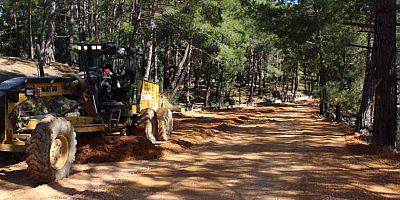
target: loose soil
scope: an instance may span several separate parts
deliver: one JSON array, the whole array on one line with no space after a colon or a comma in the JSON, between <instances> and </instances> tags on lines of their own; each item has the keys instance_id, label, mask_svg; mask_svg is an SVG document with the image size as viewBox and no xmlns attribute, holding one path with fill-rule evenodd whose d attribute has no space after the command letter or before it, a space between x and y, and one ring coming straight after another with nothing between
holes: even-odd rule
<instances>
[{"instance_id":1,"label":"loose soil","mask_svg":"<svg viewBox=\"0 0 400 200\"><path fill-rule=\"evenodd\" d=\"M106 136L86 135L78 136L78 145L75 163L97 163L116 162L136 160L148 160L159 159L174 154L180 153L193 145L202 143L213 136L214 131L207 129L198 129L194 132L188 130L189 127L180 124L181 119L175 116L175 126L178 130L174 132L174 136L172 140L164 142L158 145L154 145L150 141L143 137L137 136ZM186 122L191 119L185 119Z\"/></svg>"},{"instance_id":2,"label":"loose soil","mask_svg":"<svg viewBox=\"0 0 400 200\"><path fill-rule=\"evenodd\" d=\"M37 65L37 61L29 59L23 59L15 57L0 57L0 83L8 79L20 76L37 76L38 74ZM47 76L61 76L64 74L73 72L77 69L72 68L67 65L55 62L50 64L50 66L44 69Z\"/></svg>"},{"instance_id":3,"label":"loose soil","mask_svg":"<svg viewBox=\"0 0 400 200\"><path fill-rule=\"evenodd\" d=\"M131 160L144 159L155 159L160 153L160 148L154 145L146 139L141 137L125 136L100 136L93 138L93 136L87 136L86 138L78 137L78 145L75 163L89 163L114 162Z\"/></svg>"},{"instance_id":4,"label":"loose soil","mask_svg":"<svg viewBox=\"0 0 400 200\"><path fill-rule=\"evenodd\" d=\"M346 136L346 145L349 151L356 155L360 155L371 159L379 160L379 162L384 163L390 165L398 165L400 168L400 154L397 150L387 149L379 147L374 146L368 143L360 138L361 134L357 132L350 130Z\"/></svg>"}]
</instances>

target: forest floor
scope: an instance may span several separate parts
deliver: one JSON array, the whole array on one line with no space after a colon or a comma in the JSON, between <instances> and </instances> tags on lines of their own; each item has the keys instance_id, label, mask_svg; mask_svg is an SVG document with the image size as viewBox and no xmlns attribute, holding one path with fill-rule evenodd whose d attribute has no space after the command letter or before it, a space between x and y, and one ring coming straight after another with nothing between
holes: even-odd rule
<instances>
[{"instance_id":1,"label":"forest floor","mask_svg":"<svg viewBox=\"0 0 400 200\"><path fill-rule=\"evenodd\" d=\"M18 76L37 76L38 72L37 67L37 61L32 59L25 59L14 57L0 57L0 83L8 79ZM51 63L49 67L45 68L45 74L48 76L58 76L63 74L72 72L71 68L64 64L53 62L55 63Z\"/></svg>"},{"instance_id":2,"label":"forest floor","mask_svg":"<svg viewBox=\"0 0 400 200\"><path fill-rule=\"evenodd\" d=\"M400 199L400 166L399 155L383 151L376 151L354 137L354 133L348 127L319 118L316 102L307 102L261 107L252 107L219 111L177 113L173 140L160 145L156 149L144 147L138 149L149 149L153 156L140 158L135 156L121 157L119 162L74 164L72 176L56 182L38 186L26 176L26 163L2 165L0 169L0 199L131 199Z\"/></svg>"}]
</instances>

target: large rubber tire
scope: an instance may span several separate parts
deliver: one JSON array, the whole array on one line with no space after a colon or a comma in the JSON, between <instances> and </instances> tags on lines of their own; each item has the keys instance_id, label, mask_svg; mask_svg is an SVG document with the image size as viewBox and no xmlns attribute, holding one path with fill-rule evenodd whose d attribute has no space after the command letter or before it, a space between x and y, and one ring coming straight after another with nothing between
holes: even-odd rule
<instances>
[{"instance_id":1,"label":"large rubber tire","mask_svg":"<svg viewBox=\"0 0 400 200\"><path fill-rule=\"evenodd\" d=\"M38 124L33 132L31 137L28 141L29 145L26 150L26 161L28 165L27 171L31 177L39 183L47 183L62 179L68 176L73 163L75 159L76 147L77 142L76 139L76 135L70 122L63 118L55 117L50 117L44 119Z\"/></svg>"},{"instance_id":2,"label":"large rubber tire","mask_svg":"<svg viewBox=\"0 0 400 200\"><path fill-rule=\"evenodd\" d=\"M137 131L137 135L144 135L148 140L154 144L156 143L158 135L158 128L157 115L155 111L149 108L142 110L138 119L137 126L138 127Z\"/></svg>"},{"instance_id":3,"label":"large rubber tire","mask_svg":"<svg viewBox=\"0 0 400 200\"><path fill-rule=\"evenodd\" d=\"M166 108L160 108L157 110L158 128L158 140L166 141L170 139L172 135L173 127L173 118L171 110L170 110Z\"/></svg>"}]
</instances>

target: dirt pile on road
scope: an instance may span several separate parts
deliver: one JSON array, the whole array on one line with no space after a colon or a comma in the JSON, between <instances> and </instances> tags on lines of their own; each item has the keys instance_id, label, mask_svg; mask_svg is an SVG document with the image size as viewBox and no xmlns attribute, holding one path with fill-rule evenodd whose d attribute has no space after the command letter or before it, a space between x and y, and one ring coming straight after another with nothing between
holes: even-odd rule
<instances>
[{"instance_id":1,"label":"dirt pile on road","mask_svg":"<svg viewBox=\"0 0 400 200\"><path fill-rule=\"evenodd\" d=\"M213 136L214 131L205 129L206 130L196 130L192 133L185 135L177 134L171 141L165 142L159 145L155 145L145 138L136 136L78 136L78 144L75 162L78 163L93 163L116 162L134 160L147 160L158 159L168 155L175 154L183 152L187 149L196 144L200 144L206 141Z\"/></svg>"},{"instance_id":2,"label":"dirt pile on road","mask_svg":"<svg viewBox=\"0 0 400 200\"><path fill-rule=\"evenodd\" d=\"M214 127L218 126L218 121L211 120L204 123L205 127L203 128L197 127L198 123L197 118L185 117L182 113L182 117L175 118L174 125L175 130L173 134L172 140L154 146L150 141L143 137L133 136L113 136L79 135L77 138L78 144L75 162L78 163L93 163L116 162L132 160L144 160L159 159L171 155L184 152L193 145L203 143L209 141L214 136L215 132Z\"/></svg>"},{"instance_id":3,"label":"dirt pile on road","mask_svg":"<svg viewBox=\"0 0 400 200\"><path fill-rule=\"evenodd\" d=\"M148 140L142 137L128 136L98 136L94 138L91 136L83 136L78 138L78 146L76 156L76 163L88 163L93 162L97 163L102 162L113 162L131 160L154 159L160 156L160 148L154 145Z\"/></svg>"}]
</instances>

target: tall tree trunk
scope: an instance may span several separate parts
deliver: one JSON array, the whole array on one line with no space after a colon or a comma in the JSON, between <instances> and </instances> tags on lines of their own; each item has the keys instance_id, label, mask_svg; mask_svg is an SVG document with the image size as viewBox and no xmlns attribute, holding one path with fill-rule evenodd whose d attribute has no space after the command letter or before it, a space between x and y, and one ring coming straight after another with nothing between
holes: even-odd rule
<instances>
[{"instance_id":1,"label":"tall tree trunk","mask_svg":"<svg viewBox=\"0 0 400 200\"><path fill-rule=\"evenodd\" d=\"M292 96L293 103L296 99L296 94L298 89L299 81L299 69L300 63L298 62L296 67L295 70L293 84L294 85L292 89L292 93L293 97Z\"/></svg>"},{"instance_id":2,"label":"tall tree trunk","mask_svg":"<svg viewBox=\"0 0 400 200\"><path fill-rule=\"evenodd\" d=\"M255 76L255 54L254 49L251 49L251 62L249 63L250 69L249 69L251 77L250 88L249 101L248 99L249 103L253 103L254 99L254 92Z\"/></svg>"},{"instance_id":3,"label":"tall tree trunk","mask_svg":"<svg viewBox=\"0 0 400 200\"><path fill-rule=\"evenodd\" d=\"M147 46L146 50L147 58L148 56L146 67L144 78L144 80L148 80L150 75L151 67L154 63L153 57L154 49L155 30L156 27L155 16L157 9L157 1L155 0L152 5L151 7L149 24L150 30L150 38L147 42L146 46Z\"/></svg>"},{"instance_id":4,"label":"tall tree trunk","mask_svg":"<svg viewBox=\"0 0 400 200\"><path fill-rule=\"evenodd\" d=\"M269 59L268 61L269 56L269 52L268 51L265 55L264 53L264 59L263 57L264 64L264 68L263 66L264 70L263 83L263 87L265 91L266 88L266 84L268 76L268 67Z\"/></svg>"},{"instance_id":5,"label":"tall tree trunk","mask_svg":"<svg viewBox=\"0 0 400 200\"><path fill-rule=\"evenodd\" d=\"M336 117L335 121L337 122L341 122L343 117L342 118L341 105L340 103L337 103L337 105L335 105L335 113Z\"/></svg>"},{"instance_id":6,"label":"tall tree trunk","mask_svg":"<svg viewBox=\"0 0 400 200\"><path fill-rule=\"evenodd\" d=\"M373 130L373 145L382 146L395 148L396 135L397 131L397 78L395 65L396 57L396 1L392 0L381 0L376 2L376 10L375 31L374 44L372 56L372 64L376 71L375 75L377 80L377 83L375 93L375 104Z\"/></svg>"},{"instance_id":7,"label":"tall tree trunk","mask_svg":"<svg viewBox=\"0 0 400 200\"><path fill-rule=\"evenodd\" d=\"M73 38L74 32L73 28L74 26L74 22L75 4L71 3L69 8L67 12L68 22L68 42L70 43L68 46L69 49L72 49L72 43L74 42ZM68 65L71 66L73 65L73 51L69 50L68 53Z\"/></svg>"},{"instance_id":8,"label":"tall tree trunk","mask_svg":"<svg viewBox=\"0 0 400 200\"><path fill-rule=\"evenodd\" d=\"M171 84L175 84L174 82L176 74L181 72L178 70L180 61L180 55L179 50L180 52L180 46L177 46L176 41L174 41L173 44L174 59L173 60L173 67L171 67L172 69L170 70L174 72L172 73L170 73L171 86L169 87L174 88L174 85ZM185 51L186 53L186 50Z\"/></svg>"},{"instance_id":9,"label":"tall tree trunk","mask_svg":"<svg viewBox=\"0 0 400 200\"><path fill-rule=\"evenodd\" d=\"M97 34L97 24L98 12L98 8L99 0L89 0L88 3L88 10L89 14L88 21L88 30L89 38L93 39L97 39L98 35Z\"/></svg>"},{"instance_id":10,"label":"tall tree trunk","mask_svg":"<svg viewBox=\"0 0 400 200\"><path fill-rule=\"evenodd\" d=\"M150 40L147 44L147 50L148 48L147 53L147 62L145 70L144 80L147 81L149 81L150 76L151 68L153 61L153 42L151 41Z\"/></svg>"},{"instance_id":11,"label":"tall tree trunk","mask_svg":"<svg viewBox=\"0 0 400 200\"><path fill-rule=\"evenodd\" d=\"M275 76L274 90L273 94L273 98L280 98L279 89L278 91L279 77L277 76Z\"/></svg>"},{"instance_id":12,"label":"tall tree trunk","mask_svg":"<svg viewBox=\"0 0 400 200\"><path fill-rule=\"evenodd\" d=\"M87 26L87 0L82 0L83 4L82 5L82 14L81 18L82 28L82 35L83 41L86 41L88 35Z\"/></svg>"},{"instance_id":13,"label":"tall tree trunk","mask_svg":"<svg viewBox=\"0 0 400 200\"><path fill-rule=\"evenodd\" d=\"M262 86L265 92L266 87L267 75L267 71L265 71L264 74L262 81Z\"/></svg>"},{"instance_id":14,"label":"tall tree trunk","mask_svg":"<svg viewBox=\"0 0 400 200\"><path fill-rule=\"evenodd\" d=\"M242 95L241 97L242 93L242 91L241 90L242 86L240 83L239 85L238 88L239 86L238 90L239 100L239 104L243 103L242 102L241 99Z\"/></svg>"},{"instance_id":15,"label":"tall tree trunk","mask_svg":"<svg viewBox=\"0 0 400 200\"><path fill-rule=\"evenodd\" d=\"M114 29L115 41L119 42L117 43L122 43L121 38L121 26L123 18L124 10L125 0L119 0L119 3L115 5L115 20L114 25L115 23Z\"/></svg>"},{"instance_id":16,"label":"tall tree trunk","mask_svg":"<svg viewBox=\"0 0 400 200\"><path fill-rule=\"evenodd\" d=\"M78 42L82 42L86 41L86 38L84 18L85 13L84 9L82 9L81 3L82 1L84 2L85 0L77 0L77 13L78 25L79 39L80 41ZM106 19L108 19L107 17ZM108 24L107 22L106 24Z\"/></svg>"},{"instance_id":17,"label":"tall tree trunk","mask_svg":"<svg viewBox=\"0 0 400 200\"><path fill-rule=\"evenodd\" d=\"M327 113L329 108L328 102L329 102L328 96L327 85L327 71L326 73L327 68L325 58L325 52L323 47L322 46L322 42L321 40L320 47L319 57L320 59L320 69L319 73L320 77L320 88L321 92L320 105L320 113L322 116L326 116Z\"/></svg>"},{"instance_id":18,"label":"tall tree trunk","mask_svg":"<svg viewBox=\"0 0 400 200\"><path fill-rule=\"evenodd\" d=\"M92 26L93 25L92 20L93 16L92 5L91 0L87 0L86 7L87 12L86 10L87 16L86 14L85 20L87 20L86 25L87 23L87 35L89 39L93 39L93 35Z\"/></svg>"},{"instance_id":19,"label":"tall tree trunk","mask_svg":"<svg viewBox=\"0 0 400 200\"><path fill-rule=\"evenodd\" d=\"M154 49L154 55L153 53L154 57L153 55L154 59L153 57L154 63L154 82L157 83L159 82L158 71L159 70L158 67L158 57L157 50L157 46L155 46Z\"/></svg>"},{"instance_id":20,"label":"tall tree trunk","mask_svg":"<svg viewBox=\"0 0 400 200\"><path fill-rule=\"evenodd\" d=\"M175 74L174 82L173 85L174 85L173 89L171 93L171 96L175 96L178 90L181 85L184 78L190 66L191 55L192 51L192 46L190 42L186 51L185 49L185 54L180 63L178 69L181 69L179 75Z\"/></svg>"},{"instance_id":21,"label":"tall tree trunk","mask_svg":"<svg viewBox=\"0 0 400 200\"><path fill-rule=\"evenodd\" d=\"M215 93L214 98L214 102L217 102L218 104L220 97L220 87L221 89L220 84L220 82L218 81L216 85ZM219 64L217 68L219 71Z\"/></svg>"},{"instance_id":22,"label":"tall tree trunk","mask_svg":"<svg viewBox=\"0 0 400 200\"><path fill-rule=\"evenodd\" d=\"M131 11L132 15L131 16L131 25L133 26L133 30L131 34L131 38L130 45L134 47L137 41L137 38L140 25L141 21L141 16L142 12L141 11L142 7L142 3L141 0L134 0Z\"/></svg>"},{"instance_id":23,"label":"tall tree trunk","mask_svg":"<svg viewBox=\"0 0 400 200\"><path fill-rule=\"evenodd\" d=\"M33 59L34 54L33 45L33 39L32 22L32 0L29 1L28 16L28 52L28 58Z\"/></svg>"},{"instance_id":24,"label":"tall tree trunk","mask_svg":"<svg viewBox=\"0 0 400 200\"><path fill-rule=\"evenodd\" d=\"M224 64L220 64L221 72L220 77L219 94L219 104L221 108L224 104L225 91L224 90Z\"/></svg>"},{"instance_id":25,"label":"tall tree trunk","mask_svg":"<svg viewBox=\"0 0 400 200\"><path fill-rule=\"evenodd\" d=\"M169 76L170 76L169 72L170 64L170 56L171 52L169 48L169 44L167 44L164 49L163 67L163 86L164 90L168 90L170 86L170 80Z\"/></svg>"},{"instance_id":26,"label":"tall tree trunk","mask_svg":"<svg viewBox=\"0 0 400 200\"><path fill-rule=\"evenodd\" d=\"M262 93L261 87L262 85L262 71L261 66L262 68L262 64L261 60L262 62L261 55L258 59L257 65L258 75L258 95L261 95Z\"/></svg>"},{"instance_id":27,"label":"tall tree trunk","mask_svg":"<svg viewBox=\"0 0 400 200\"><path fill-rule=\"evenodd\" d=\"M199 63L198 63L194 69L194 89L197 90L199 89L200 81L201 69L203 61L201 58Z\"/></svg>"},{"instance_id":28,"label":"tall tree trunk","mask_svg":"<svg viewBox=\"0 0 400 200\"><path fill-rule=\"evenodd\" d=\"M308 75L307 70L304 64L303 68L304 78L303 76L304 80L304 90L305 94L308 94L308 88L309 90L308 83Z\"/></svg>"},{"instance_id":29,"label":"tall tree trunk","mask_svg":"<svg viewBox=\"0 0 400 200\"><path fill-rule=\"evenodd\" d=\"M284 102L287 102L288 100L289 83L289 77L287 74L284 79L284 85L283 83L284 93Z\"/></svg>"},{"instance_id":30,"label":"tall tree trunk","mask_svg":"<svg viewBox=\"0 0 400 200\"><path fill-rule=\"evenodd\" d=\"M316 82L316 78L314 78L314 75L311 71L309 74L309 80L310 78L309 83L309 94L310 94L314 91Z\"/></svg>"},{"instance_id":31,"label":"tall tree trunk","mask_svg":"<svg viewBox=\"0 0 400 200\"><path fill-rule=\"evenodd\" d=\"M93 22L94 20L94 30L93 30L96 37L97 38L99 38L99 0L96 0L95 8L95 12Z\"/></svg>"},{"instance_id":32,"label":"tall tree trunk","mask_svg":"<svg viewBox=\"0 0 400 200\"><path fill-rule=\"evenodd\" d=\"M14 40L15 38L14 49L15 49L14 54L15 57L20 57L21 53L21 48L20 37L20 33L18 21L17 14L15 14L13 18L14 20L14 26L15 36Z\"/></svg>"},{"instance_id":33,"label":"tall tree trunk","mask_svg":"<svg viewBox=\"0 0 400 200\"><path fill-rule=\"evenodd\" d=\"M189 105L191 103L190 101L190 97L191 81L190 71L191 73L191 67L190 62L188 68L186 75L186 96L185 94L186 98L186 103Z\"/></svg>"},{"instance_id":34,"label":"tall tree trunk","mask_svg":"<svg viewBox=\"0 0 400 200\"><path fill-rule=\"evenodd\" d=\"M296 78L294 72L292 73L291 86L291 96L287 98L289 98L289 101L292 101L293 97L295 92L294 91Z\"/></svg>"},{"instance_id":35,"label":"tall tree trunk","mask_svg":"<svg viewBox=\"0 0 400 200\"><path fill-rule=\"evenodd\" d=\"M171 83L171 88L175 88L179 80L180 75L181 76L183 68L184 68L188 58L190 52L191 53L192 48L190 43L189 42L185 50L183 57L179 63L176 67L176 70L174 71L174 75L173 79ZM178 62L178 51L175 57L175 62Z\"/></svg>"},{"instance_id":36,"label":"tall tree trunk","mask_svg":"<svg viewBox=\"0 0 400 200\"><path fill-rule=\"evenodd\" d=\"M206 92L205 101L204 103L206 107L210 105L210 100L211 90L212 84L211 77L211 73L207 73L206 86Z\"/></svg>"},{"instance_id":37,"label":"tall tree trunk","mask_svg":"<svg viewBox=\"0 0 400 200\"><path fill-rule=\"evenodd\" d=\"M49 64L50 62L55 60L54 57L54 50L53 52L54 46L55 25L55 20L56 0L47 0L45 5L48 9L47 18L47 25L46 29L45 38L42 43L41 49L41 53L43 58L45 62L45 66Z\"/></svg>"},{"instance_id":38,"label":"tall tree trunk","mask_svg":"<svg viewBox=\"0 0 400 200\"><path fill-rule=\"evenodd\" d=\"M356 122L356 129L359 130L366 130L370 133L372 133L373 123L374 107L375 101L374 96L375 98L375 92L374 83L375 81L374 76L374 72L375 70L372 65L371 60L371 52L370 48L371 44L371 33L368 33L367 39L368 43L368 45L367 43L368 49L366 55L366 63L365 76L364 80L362 98Z\"/></svg>"}]
</instances>

